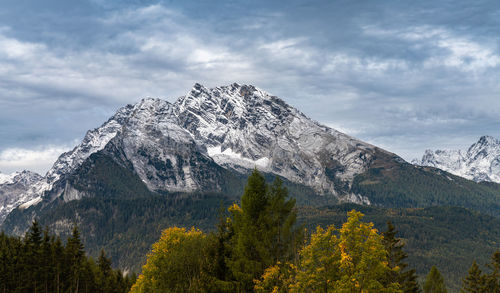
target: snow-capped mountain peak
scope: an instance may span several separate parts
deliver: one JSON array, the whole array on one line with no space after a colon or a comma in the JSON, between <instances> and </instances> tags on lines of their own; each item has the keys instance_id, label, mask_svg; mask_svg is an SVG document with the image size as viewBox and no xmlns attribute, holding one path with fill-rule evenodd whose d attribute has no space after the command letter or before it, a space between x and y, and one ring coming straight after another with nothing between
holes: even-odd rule
<instances>
[{"instance_id":1,"label":"snow-capped mountain peak","mask_svg":"<svg viewBox=\"0 0 500 293\"><path fill-rule=\"evenodd\" d=\"M39 203L44 198L50 201L60 197L65 201L78 199L87 195L71 185L71 175L95 153L104 152L125 168L129 168L152 191L171 191L218 190L225 170L245 173L254 168L281 176L293 182L311 187L319 193L333 194L343 200L369 203L367 198L346 193L355 176L365 171L376 153L384 151L314 121L280 99L254 86L234 83L226 86L208 88L196 83L188 93L172 103L160 99L146 98L133 105L122 107L107 121L97 128L87 132L81 143L72 150L61 155L45 176L31 185L22 197L25 201L21 208ZM0 180L8 181L5 175Z\"/></svg>"},{"instance_id":2,"label":"snow-capped mountain peak","mask_svg":"<svg viewBox=\"0 0 500 293\"><path fill-rule=\"evenodd\" d=\"M25 185L27 185L31 184L41 178L42 178L40 175L34 172L26 170L18 172L14 172L10 174L6 174L0 173L0 185L4 184L8 184L21 183Z\"/></svg>"},{"instance_id":3,"label":"snow-capped mountain peak","mask_svg":"<svg viewBox=\"0 0 500 293\"><path fill-rule=\"evenodd\" d=\"M208 89L197 83L187 95L174 102L181 125L192 134L196 140L207 148L208 154L214 161L223 166L235 169L247 169L257 167L262 170L280 175L292 181L307 185L321 192L336 193L334 185L325 170L326 166L341 165L346 167L337 170L334 176L343 181L351 181L355 175L363 172L370 157L369 150L373 151L374 147L329 128L318 124L282 100L251 85L240 85L235 83L230 85Z\"/></svg>"},{"instance_id":4,"label":"snow-capped mountain peak","mask_svg":"<svg viewBox=\"0 0 500 293\"><path fill-rule=\"evenodd\" d=\"M456 175L479 182L484 181L500 182L500 141L491 136L481 136L478 141L470 146L466 151L458 150L426 150L421 160L414 160L413 163L424 166L430 166L442 169Z\"/></svg>"},{"instance_id":5,"label":"snow-capped mountain peak","mask_svg":"<svg viewBox=\"0 0 500 293\"><path fill-rule=\"evenodd\" d=\"M13 182L13 178L18 174L19 174L19 172L15 172L10 174L4 174L0 172L0 185L3 184L7 183L11 183Z\"/></svg>"}]
</instances>

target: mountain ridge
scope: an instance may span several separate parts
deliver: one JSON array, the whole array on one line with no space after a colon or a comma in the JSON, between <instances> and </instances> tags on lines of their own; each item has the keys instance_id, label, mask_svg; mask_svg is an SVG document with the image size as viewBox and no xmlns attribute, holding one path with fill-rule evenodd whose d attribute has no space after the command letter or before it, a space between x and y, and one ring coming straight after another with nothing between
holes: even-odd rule
<instances>
[{"instance_id":1,"label":"mountain ridge","mask_svg":"<svg viewBox=\"0 0 500 293\"><path fill-rule=\"evenodd\" d=\"M189 192L201 189L201 180L195 180L200 174L190 174L194 160L184 149L204 160L212 161L224 168L243 173L255 167L265 172L274 173L297 183L312 187L320 194L330 193L347 201L369 204L369 200L360 196L352 195L337 186L337 180L347 184L366 169L374 152L382 150L311 120L302 113L282 100L250 85L233 84L209 89L197 83L188 93L172 103L160 99L146 98L135 104L122 107L101 126L87 132L81 143L72 150L61 155L44 177L35 184L20 206L25 208L32 204L38 204L49 192L52 200L68 190L66 184L56 184L72 172L93 154L102 150L113 141L123 146L123 155L129 159L135 172L151 191L184 191ZM176 167L173 172L150 167ZM73 200L81 197L73 192Z\"/></svg>"},{"instance_id":2,"label":"mountain ridge","mask_svg":"<svg viewBox=\"0 0 500 293\"><path fill-rule=\"evenodd\" d=\"M18 201L18 209L24 210L36 205L41 205L35 210L41 210L57 199L67 202L88 197L98 197L105 189L108 196L112 196L118 179L109 174L102 173L102 180L108 180L110 185L99 191L90 185L99 183L95 175L81 169L84 164L92 164L91 156L97 154L105 161L103 168L123 168L143 184L154 194L165 194L175 192L209 192L222 193L234 198L244 176L254 168L308 188L327 199L368 205L373 204L390 207L419 207L437 204L455 204L466 207L477 198L481 199L480 205L471 205L483 210L486 202L494 202L498 195L497 187L478 186L452 179L447 173L414 167L395 154L357 139L314 121L281 99L251 85L240 85L236 83L208 89L197 82L189 92L172 103L160 99L146 98L133 105L127 105L118 109L116 113L100 126L87 132L81 143L72 150L61 155L44 177L31 185ZM423 188L419 185L410 190L408 184L423 183L421 179L429 177L438 186L458 192L459 197L443 196L442 191ZM495 204L484 210L495 213L497 208ZM80 176L94 179L74 180ZM8 212L16 207L11 205ZM474 196L468 199L469 192Z\"/></svg>"}]
</instances>

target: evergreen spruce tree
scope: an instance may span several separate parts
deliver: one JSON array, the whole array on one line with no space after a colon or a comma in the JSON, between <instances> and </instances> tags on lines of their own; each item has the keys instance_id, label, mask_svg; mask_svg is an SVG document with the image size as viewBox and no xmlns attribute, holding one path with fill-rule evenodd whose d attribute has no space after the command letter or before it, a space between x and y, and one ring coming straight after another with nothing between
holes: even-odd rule
<instances>
[{"instance_id":1,"label":"evergreen spruce tree","mask_svg":"<svg viewBox=\"0 0 500 293\"><path fill-rule=\"evenodd\" d=\"M104 250L101 250L98 258L97 265L99 269L99 272L97 281L99 288L99 292L111 292L112 289L115 284L113 284L113 280L112 280L114 276L113 273L111 266L111 261L110 259L106 257Z\"/></svg>"},{"instance_id":2,"label":"evergreen spruce tree","mask_svg":"<svg viewBox=\"0 0 500 293\"><path fill-rule=\"evenodd\" d=\"M485 278L478 266L476 262L474 261L468 272L468 276L467 277L463 279L461 292L474 293L486 293L485 280Z\"/></svg>"},{"instance_id":3,"label":"evergreen spruce tree","mask_svg":"<svg viewBox=\"0 0 500 293\"><path fill-rule=\"evenodd\" d=\"M80 273L81 271L83 258L85 254L83 245L80 238L80 234L76 225L75 225L72 232L72 236L68 240L65 248L65 252L67 263L69 270L69 291L77 293L80 285Z\"/></svg>"},{"instance_id":4,"label":"evergreen spruce tree","mask_svg":"<svg viewBox=\"0 0 500 293\"><path fill-rule=\"evenodd\" d=\"M424 293L447 293L447 290L442 276L436 266L433 266L430 271L426 278L423 289L424 289Z\"/></svg>"},{"instance_id":5,"label":"evergreen spruce tree","mask_svg":"<svg viewBox=\"0 0 500 293\"><path fill-rule=\"evenodd\" d=\"M293 257L295 251L294 241L299 241L295 238L298 230L293 231L293 226L296 221L296 213L294 209L296 200L292 199L287 200L288 194L287 188L283 186L282 180L277 176L269 189L269 194L267 210L268 216L267 230L269 235L268 244L273 260L273 263L281 262L281 263Z\"/></svg>"},{"instance_id":6,"label":"evergreen spruce tree","mask_svg":"<svg viewBox=\"0 0 500 293\"><path fill-rule=\"evenodd\" d=\"M52 253L53 239L49 234L48 226L43 230L43 236L41 248L41 266L42 270L43 292L54 292L53 288L50 286L52 282L55 270L55 264Z\"/></svg>"},{"instance_id":7,"label":"evergreen spruce tree","mask_svg":"<svg viewBox=\"0 0 500 293\"><path fill-rule=\"evenodd\" d=\"M11 286L12 280L14 276L14 265L11 260L13 259L12 254L15 250L12 244L14 242L10 238L5 235L3 230L0 235L0 292L6 292L11 291L12 287Z\"/></svg>"},{"instance_id":8,"label":"evergreen spruce tree","mask_svg":"<svg viewBox=\"0 0 500 293\"><path fill-rule=\"evenodd\" d=\"M292 253L294 233L292 229L296 217L294 208L295 200L287 200L287 189L282 186L282 182L277 178L271 187L268 187L263 176L255 169L248 179L241 201L241 208L235 204L230 208L231 216L231 227L233 235L231 239L231 257L227 260L230 270L238 285L238 290L245 292L253 291L253 280L259 278L267 267L274 265L278 261L288 259Z\"/></svg>"},{"instance_id":9,"label":"evergreen spruce tree","mask_svg":"<svg viewBox=\"0 0 500 293\"><path fill-rule=\"evenodd\" d=\"M25 289L35 293L41 291L43 282L42 279L41 247L42 241L42 233L39 224L37 220L34 220L29 230L26 234L24 242L24 248L26 253L23 255L25 264L24 269L24 277L25 283L23 284Z\"/></svg>"},{"instance_id":10,"label":"evergreen spruce tree","mask_svg":"<svg viewBox=\"0 0 500 293\"><path fill-rule=\"evenodd\" d=\"M235 205L230 208L233 218L233 224L234 234L232 242L232 256L229 264L232 274L238 282L240 287L237 289L246 292L252 290L253 286L253 279L261 275L270 262L271 257L269 251L266 250L264 231L266 224L265 212L267 208L268 201L266 189L266 183L264 177L255 169L248 179L244 193L241 199L241 208Z\"/></svg>"},{"instance_id":11,"label":"evergreen spruce tree","mask_svg":"<svg viewBox=\"0 0 500 293\"><path fill-rule=\"evenodd\" d=\"M208 259L212 259L212 264L204 268L205 273L214 277L214 287L220 292L230 292L234 291L231 273L226 262L231 256L231 252L230 241L233 235L232 230L228 222L227 216L225 213L225 208L221 205L219 212L219 220L217 226L217 230L215 234L209 235L208 243L205 254Z\"/></svg>"},{"instance_id":12,"label":"evergreen spruce tree","mask_svg":"<svg viewBox=\"0 0 500 293\"><path fill-rule=\"evenodd\" d=\"M485 277L486 289L488 292L500 293L500 250L495 252L492 256L492 260L490 264L487 266L491 269L491 273L486 275Z\"/></svg>"},{"instance_id":13,"label":"evergreen spruce tree","mask_svg":"<svg viewBox=\"0 0 500 293\"><path fill-rule=\"evenodd\" d=\"M421 291L420 287L417 281L416 271L413 269L407 270L408 264L404 262L408 255L403 250L405 245L400 239L396 237L397 232L394 226L391 222L387 222L387 231L383 232L383 243L387 252L387 257L388 265L391 270L387 272L386 281L387 284L396 282L400 284L404 293L417 293Z\"/></svg>"},{"instance_id":14,"label":"evergreen spruce tree","mask_svg":"<svg viewBox=\"0 0 500 293\"><path fill-rule=\"evenodd\" d=\"M65 254L65 250L60 237L57 237L53 244L51 251L54 262L54 268L55 274L53 282L54 282L53 288L55 288L53 292L58 293L63 292L64 287L63 284L63 278L65 270L66 259Z\"/></svg>"}]
</instances>

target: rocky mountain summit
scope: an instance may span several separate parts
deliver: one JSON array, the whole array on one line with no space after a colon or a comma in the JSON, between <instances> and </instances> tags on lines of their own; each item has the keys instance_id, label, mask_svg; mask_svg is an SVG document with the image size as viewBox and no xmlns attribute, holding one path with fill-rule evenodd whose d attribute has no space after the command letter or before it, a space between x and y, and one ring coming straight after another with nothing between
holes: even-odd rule
<instances>
[{"instance_id":1,"label":"rocky mountain summit","mask_svg":"<svg viewBox=\"0 0 500 293\"><path fill-rule=\"evenodd\" d=\"M158 99L146 98L134 105L128 105L119 109L115 115L98 128L87 132L82 142L69 152L62 154L44 177L31 184L28 192L20 192L18 203L22 209L44 200L48 203L59 197L66 202L88 196L94 196L81 188L76 188L69 178L95 153L104 153L113 158L114 162L136 174L151 192L176 191L221 191L225 172L245 173L254 168L283 177L292 182L313 188L318 194L330 194L342 200L370 204L369 199L358 194L348 193L355 175L365 172L377 153L403 161L399 157L313 121L280 99L250 85L233 84L209 89L197 83L187 94L173 103ZM16 205L10 205L3 210L10 211Z\"/></svg>"},{"instance_id":2,"label":"rocky mountain summit","mask_svg":"<svg viewBox=\"0 0 500 293\"><path fill-rule=\"evenodd\" d=\"M426 150L421 160L413 160L412 163L423 166L429 166L438 168L459 176L478 182L484 181L488 181L500 183L500 141L493 137L489 136L482 136L478 141L470 146L466 151L460 150Z\"/></svg>"}]
</instances>

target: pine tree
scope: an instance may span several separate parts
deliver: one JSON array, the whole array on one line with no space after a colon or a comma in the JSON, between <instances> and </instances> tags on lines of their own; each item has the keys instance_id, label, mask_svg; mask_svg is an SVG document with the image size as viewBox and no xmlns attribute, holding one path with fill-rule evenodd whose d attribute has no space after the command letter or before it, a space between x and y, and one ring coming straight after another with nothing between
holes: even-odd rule
<instances>
[{"instance_id":1,"label":"pine tree","mask_svg":"<svg viewBox=\"0 0 500 293\"><path fill-rule=\"evenodd\" d=\"M232 230L228 222L228 219L221 202L221 206L219 210L219 219L216 233L209 236L206 254L208 258L213 260L209 268L205 267L204 269L206 273L214 277L214 285L219 292L230 292L234 291L230 270L226 262L231 256L231 252L230 241L233 235Z\"/></svg>"},{"instance_id":2,"label":"pine tree","mask_svg":"<svg viewBox=\"0 0 500 293\"><path fill-rule=\"evenodd\" d=\"M408 255L403 250L405 244L400 239L395 237L397 233L394 226L391 222L387 222L387 231L383 232L383 243L387 252L388 265L390 269L386 276L386 283L389 284L395 282L400 284L404 293L417 293L421 291L417 279L416 271L413 269L407 271L408 264L404 262Z\"/></svg>"},{"instance_id":3,"label":"pine tree","mask_svg":"<svg viewBox=\"0 0 500 293\"><path fill-rule=\"evenodd\" d=\"M468 276L467 277L463 279L461 292L480 293L486 293L485 281L485 277L483 275L476 262L474 261L468 272Z\"/></svg>"},{"instance_id":4,"label":"pine tree","mask_svg":"<svg viewBox=\"0 0 500 293\"><path fill-rule=\"evenodd\" d=\"M82 267L82 263L84 255L84 247L82 243L80 238L80 234L76 225L75 225L72 232L72 236L68 240L65 249L65 253L68 266L69 270L69 291L77 293L80 286L80 274Z\"/></svg>"},{"instance_id":5,"label":"pine tree","mask_svg":"<svg viewBox=\"0 0 500 293\"><path fill-rule=\"evenodd\" d=\"M62 282L63 278L63 274L65 271L66 258L65 255L65 250L60 237L57 237L53 245L51 250L52 256L54 260L54 271L55 269L54 283L55 293L59 293L62 292L64 287Z\"/></svg>"},{"instance_id":6,"label":"pine tree","mask_svg":"<svg viewBox=\"0 0 500 293\"><path fill-rule=\"evenodd\" d=\"M51 292L55 291L51 287L51 281L53 278L55 270L55 264L52 253L52 248L54 239L49 235L48 227L44 227L43 236L41 248L41 262L42 270L43 292Z\"/></svg>"},{"instance_id":7,"label":"pine tree","mask_svg":"<svg viewBox=\"0 0 500 293\"><path fill-rule=\"evenodd\" d=\"M230 208L231 218L231 228L234 234L231 240L232 246L231 256L228 261L228 265L233 276L240 286L239 290L247 292L253 290L253 280L261 276L266 268L274 265L277 261L286 260L293 254L293 239L296 235L292 229L296 217L294 208L295 200L287 200L288 192L277 177L272 186L268 187L263 176L255 169L248 179L246 187L241 199L241 208L235 204Z\"/></svg>"},{"instance_id":8,"label":"pine tree","mask_svg":"<svg viewBox=\"0 0 500 293\"><path fill-rule=\"evenodd\" d=\"M487 265L491 269L491 273L485 276L486 288L489 292L499 293L500 291L500 251L496 251L492 256L492 260L490 264Z\"/></svg>"},{"instance_id":9,"label":"pine tree","mask_svg":"<svg viewBox=\"0 0 500 293\"><path fill-rule=\"evenodd\" d=\"M253 279L261 275L270 262L270 252L266 250L265 239L263 232L266 225L265 213L268 202L265 178L255 169L248 179L244 193L241 199L241 208L235 204L230 209L232 216L232 227L234 230L234 235L232 241L232 247L231 258L228 263L232 274L239 283L239 290L245 291L251 291L253 287Z\"/></svg>"},{"instance_id":10,"label":"pine tree","mask_svg":"<svg viewBox=\"0 0 500 293\"><path fill-rule=\"evenodd\" d=\"M99 291L102 292L111 292L112 289L114 285L112 280L114 276L113 273L111 266L111 259L107 258L103 249L101 249L100 254L98 258L97 264L99 271L97 282L99 286Z\"/></svg>"},{"instance_id":11,"label":"pine tree","mask_svg":"<svg viewBox=\"0 0 500 293\"><path fill-rule=\"evenodd\" d=\"M426 278L423 289L424 289L424 293L447 293L447 291L446 287L444 283L444 279L439 271L436 266L433 266L430 271Z\"/></svg>"},{"instance_id":12,"label":"pine tree","mask_svg":"<svg viewBox=\"0 0 500 293\"><path fill-rule=\"evenodd\" d=\"M268 244L274 263L279 262L284 262L293 257L295 252L296 254L294 242L297 242L301 240L297 232L298 230L293 230L297 215L294 209L296 200L292 199L287 200L288 192L282 181L278 176L277 176L269 189L268 205L267 209L268 217L267 229L269 237Z\"/></svg>"},{"instance_id":13,"label":"pine tree","mask_svg":"<svg viewBox=\"0 0 500 293\"><path fill-rule=\"evenodd\" d=\"M41 291L43 283L42 276L41 250L42 238L42 233L39 224L37 220L34 220L29 230L26 234L24 242L25 251L24 258L25 265L24 270L24 277L25 281L24 285L26 289L36 293Z\"/></svg>"}]
</instances>

